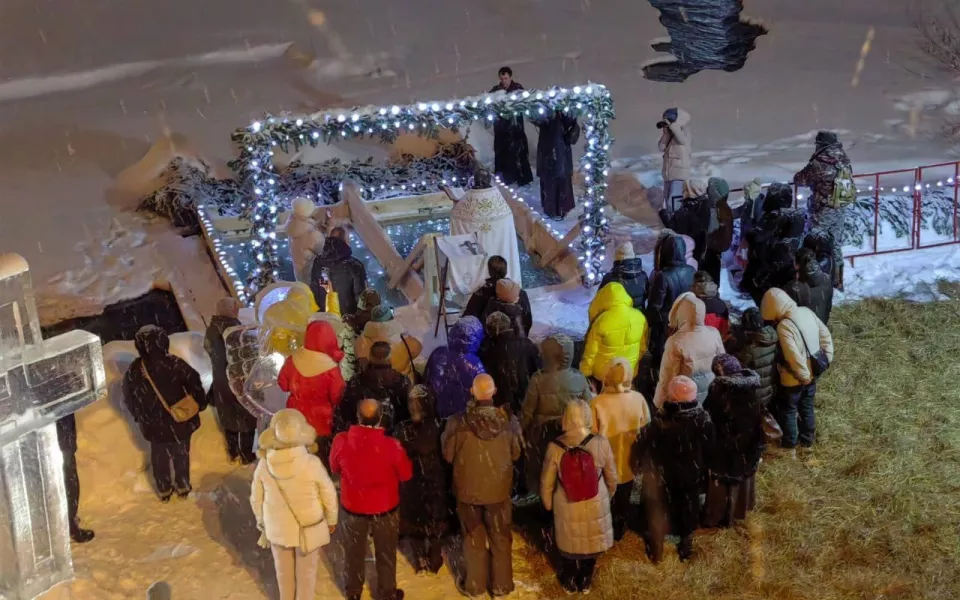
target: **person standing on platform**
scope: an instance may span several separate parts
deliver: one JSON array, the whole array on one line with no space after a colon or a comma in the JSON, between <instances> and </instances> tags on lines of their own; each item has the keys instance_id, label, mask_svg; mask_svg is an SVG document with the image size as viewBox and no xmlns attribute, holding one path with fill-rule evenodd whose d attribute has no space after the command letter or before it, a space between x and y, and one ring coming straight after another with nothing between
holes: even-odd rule
<instances>
[{"instance_id":1,"label":"person standing on platform","mask_svg":"<svg viewBox=\"0 0 960 600\"><path fill-rule=\"evenodd\" d=\"M662 119L656 125L661 132L659 143L659 150L663 153L662 175L664 183L663 192L663 208L671 218L678 207L675 202L684 198L684 183L690 179L692 164L691 134L689 129L691 118L690 114L680 108L669 108L663 112Z\"/></svg>"},{"instance_id":2,"label":"person standing on platform","mask_svg":"<svg viewBox=\"0 0 960 600\"><path fill-rule=\"evenodd\" d=\"M529 159L529 146L524 127L523 117L518 114L508 118L500 117L494 122L494 131L495 173L500 177L504 184L523 186L530 184L533 180ZM513 80L513 70L509 67L504 65L498 72L499 84L490 89L490 94L502 91L509 94L524 89L522 85Z\"/></svg>"},{"instance_id":3,"label":"person standing on platform","mask_svg":"<svg viewBox=\"0 0 960 600\"><path fill-rule=\"evenodd\" d=\"M577 143L580 135L580 127L575 117L556 111L553 115L536 124L539 131L537 154L537 172L540 183L540 192L542 207L545 215L557 221L562 220L575 206L575 199L572 181L574 166L572 154L572 146Z\"/></svg>"}]
</instances>

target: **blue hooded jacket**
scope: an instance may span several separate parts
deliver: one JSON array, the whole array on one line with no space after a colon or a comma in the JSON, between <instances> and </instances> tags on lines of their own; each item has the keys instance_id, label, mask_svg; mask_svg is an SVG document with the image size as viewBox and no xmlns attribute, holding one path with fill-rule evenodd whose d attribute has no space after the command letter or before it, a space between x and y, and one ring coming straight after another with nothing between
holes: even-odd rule
<instances>
[{"instance_id":1,"label":"blue hooded jacket","mask_svg":"<svg viewBox=\"0 0 960 600\"><path fill-rule=\"evenodd\" d=\"M476 317L468 316L460 319L448 332L448 346L442 346L433 351L428 360L425 371L425 380L433 391L436 399L436 414L438 418L444 419L465 411L471 397L471 389L475 376L486 372L478 356L478 352L484 336L483 326Z\"/></svg>"}]
</instances>

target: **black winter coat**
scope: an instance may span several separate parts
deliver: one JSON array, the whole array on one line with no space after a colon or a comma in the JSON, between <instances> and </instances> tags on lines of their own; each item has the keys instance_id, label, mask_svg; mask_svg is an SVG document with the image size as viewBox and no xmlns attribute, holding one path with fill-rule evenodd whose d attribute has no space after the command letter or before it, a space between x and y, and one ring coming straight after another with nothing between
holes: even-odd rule
<instances>
[{"instance_id":1,"label":"black winter coat","mask_svg":"<svg viewBox=\"0 0 960 600\"><path fill-rule=\"evenodd\" d=\"M707 242L707 236L710 224L712 208L710 200L705 194L696 198L684 199L680 208L672 215L661 214L661 219L667 227L679 234L688 236L696 242L693 251L693 256L698 262L702 261ZM665 213L662 209L661 213Z\"/></svg>"},{"instance_id":2,"label":"black winter coat","mask_svg":"<svg viewBox=\"0 0 960 600\"><path fill-rule=\"evenodd\" d=\"M492 299L496 299L496 284L498 280L491 277L486 279L485 283L472 294L461 316L461 317L472 316L482 320L484 311L488 303ZM522 312L522 318L525 335L529 335L533 323L531 305L526 291L521 289L518 303Z\"/></svg>"},{"instance_id":3,"label":"black winter coat","mask_svg":"<svg viewBox=\"0 0 960 600\"><path fill-rule=\"evenodd\" d=\"M746 368L739 373L716 377L711 384L703 407L709 414L714 427L714 444L710 455L709 466L712 477L729 484L739 483L756 472L765 444L765 437L763 427L764 406L757 401L755 392L761 384L759 374Z\"/></svg>"},{"instance_id":4,"label":"black winter coat","mask_svg":"<svg viewBox=\"0 0 960 600\"><path fill-rule=\"evenodd\" d=\"M169 337L164 331L156 327L151 327L137 333L135 343L139 356L128 368L122 384L125 406L139 427L144 438L151 443L174 443L188 440L200 425L199 415L181 423L176 422L164 407L143 371L144 366L168 405L173 405L187 395L192 395L202 411L207 407L207 400L199 374L183 360L169 353Z\"/></svg>"},{"instance_id":5,"label":"black winter coat","mask_svg":"<svg viewBox=\"0 0 960 600\"><path fill-rule=\"evenodd\" d=\"M409 420L403 422L397 427L396 435L413 464L413 477L400 485L400 533L405 536L441 536L446 529L448 511L447 502L450 491L447 465L443 461L440 438L442 430L439 420L430 418L418 423Z\"/></svg>"},{"instance_id":6,"label":"black winter coat","mask_svg":"<svg viewBox=\"0 0 960 600\"><path fill-rule=\"evenodd\" d=\"M835 273L833 248L834 242L832 234L828 231L824 229L815 227L805 236L802 246L813 251L822 272L828 274L833 277ZM836 286L837 282L832 280L833 285Z\"/></svg>"},{"instance_id":7,"label":"black winter coat","mask_svg":"<svg viewBox=\"0 0 960 600\"><path fill-rule=\"evenodd\" d=\"M633 300L633 307L639 310L644 310L647 298L648 277L643 269L642 260L637 257L631 259L627 259L614 262L612 270L604 276L598 289L602 289L607 284L614 281L621 283Z\"/></svg>"},{"instance_id":8,"label":"black winter coat","mask_svg":"<svg viewBox=\"0 0 960 600\"><path fill-rule=\"evenodd\" d=\"M382 426L389 433L393 430L394 425L410 418L407 404L411 381L405 376L388 365L368 364L366 368L348 383L341 401L335 412L335 431L340 432L348 430L350 426L358 424L357 411L362 400L372 398L381 402L383 417Z\"/></svg>"},{"instance_id":9,"label":"black winter coat","mask_svg":"<svg viewBox=\"0 0 960 600\"><path fill-rule=\"evenodd\" d=\"M514 331L517 335L525 337L528 335L529 331L525 329L525 320L523 310L519 303L513 303L505 302L495 297L489 300L480 318L481 322L485 324L488 317L495 312L500 312L506 315L510 320Z\"/></svg>"},{"instance_id":10,"label":"black winter coat","mask_svg":"<svg viewBox=\"0 0 960 600\"><path fill-rule=\"evenodd\" d=\"M558 111L552 119L535 123L539 131L537 153L537 176L542 179L562 179L571 177L574 173L572 151L572 146L577 143L580 133L580 127L575 117L568 116Z\"/></svg>"},{"instance_id":11,"label":"black winter coat","mask_svg":"<svg viewBox=\"0 0 960 600\"><path fill-rule=\"evenodd\" d=\"M634 472L643 473L646 481L651 473L664 486L678 490L701 490L706 482L709 465L708 461L713 444L714 426L709 415L696 401L688 402L667 402L654 416L650 424L640 430L632 449L631 459Z\"/></svg>"},{"instance_id":12,"label":"black winter coat","mask_svg":"<svg viewBox=\"0 0 960 600\"><path fill-rule=\"evenodd\" d=\"M217 315L212 317L208 326L204 342L204 348L211 360L213 379L213 383L209 393L209 400L216 409L218 418L222 428L229 432L244 432L256 429L257 419L248 412L239 402L236 396L230 388L227 376L227 356L223 334L226 329L240 325L240 320Z\"/></svg>"},{"instance_id":13,"label":"black winter coat","mask_svg":"<svg viewBox=\"0 0 960 600\"><path fill-rule=\"evenodd\" d=\"M321 255L315 258L311 272L310 287L321 310L325 310L326 302L326 292L319 284L321 277L322 270L327 269L333 289L338 295L341 315L352 315L357 311L360 294L367 286L367 275L362 262L352 256L352 249L345 240L330 236L325 240Z\"/></svg>"},{"instance_id":14,"label":"black winter coat","mask_svg":"<svg viewBox=\"0 0 960 600\"><path fill-rule=\"evenodd\" d=\"M768 407L774 398L779 379L776 364L778 341L776 329L770 326L765 326L759 331L744 333L740 348L736 351L736 355L742 366L757 373L760 379L760 384L753 392L756 399L762 406Z\"/></svg>"},{"instance_id":15,"label":"black winter coat","mask_svg":"<svg viewBox=\"0 0 960 600\"><path fill-rule=\"evenodd\" d=\"M521 114L510 117L499 117L494 123L494 145L495 159L494 172L501 175L507 185L515 184L522 186L529 184L533 179L529 163L529 146L524 127L524 120ZM525 89L518 82L514 81L504 90L499 84L490 89L489 93L503 91L508 94Z\"/></svg>"},{"instance_id":16,"label":"black winter coat","mask_svg":"<svg viewBox=\"0 0 960 600\"><path fill-rule=\"evenodd\" d=\"M820 270L819 265L815 263L807 264L807 268L799 273L799 281L806 286L808 291L807 303L800 305L809 307L824 324L828 324L832 310L833 294L833 285L830 276Z\"/></svg>"},{"instance_id":17,"label":"black winter coat","mask_svg":"<svg viewBox=\"0 0 960 600\"><path fill-rule=\"evenodd\" d=\"M650 352L655 356L662 353L667 337L667 330L669 323L669 313L676 299L682 294L691 290L695 273L694 268L685 263L686 245L681 236L669 234L659 240L655 248L655 265L650 281L649 293L645 315L650 328Z\"/></svg>"},{"instance_id":18,"label":"black winter coat","mask_svg":"<svg viewBox=\"0 0 960 600\"><path fill-rule=\"evenodd\" d=\"M481 346L479 357L487 372L494 380L496 387L494 402L496 406L505 406L515 415L519 415L531 377L541 368L541 357L539 349L536 344L527 338L508 330L495 337L487 337Z\"/></svg>"}]
</instances>

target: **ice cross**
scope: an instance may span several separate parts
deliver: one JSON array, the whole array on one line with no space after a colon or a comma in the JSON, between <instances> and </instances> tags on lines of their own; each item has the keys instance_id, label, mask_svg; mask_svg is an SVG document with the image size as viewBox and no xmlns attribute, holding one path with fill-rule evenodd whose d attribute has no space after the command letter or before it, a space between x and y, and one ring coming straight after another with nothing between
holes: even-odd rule
<instances>
[{"instance_id":1,"label":"ice cross","mask_svg":"<svg viewBox=\"0 0 960 600\"><path fill-rule=\"evenodd\" d=\"M104 396L106 389L100 339L93 334L77 330L46 340L42 340L27 262L19 255L3 254L0 258L0 598L11 600L28 600L73 575L61 456L55 424L57 420Z\"/></svg>"}]
</instances>

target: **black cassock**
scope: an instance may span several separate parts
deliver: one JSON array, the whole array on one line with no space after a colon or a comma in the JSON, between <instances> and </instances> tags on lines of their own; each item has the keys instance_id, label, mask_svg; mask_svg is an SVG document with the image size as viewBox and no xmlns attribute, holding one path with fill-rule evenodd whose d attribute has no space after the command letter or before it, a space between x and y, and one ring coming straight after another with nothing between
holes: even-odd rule
<instances>
[{"instance_id":1,"label":"black cassock","mask_svg":"<svg viewBox=\"0 0 960 600\"><path fill-rule=\"evenodd\" d=\"M557 111L553 118L536 124L539 130L537 158L537 172L540 182L541 203L545 214L551 217L563 217L576 206L572 183L573 167L572 146L577 143L580 133L580 128L575 118Z\"/></svg>"},{"instance_id":2,"label":"black cassock","mask_svg":"<svg viewBox=\"0 0 960 600\"><path fill-rule=\"evenodd\" d=\"M522 116L518 115L512 118L498 118L494 124L495 171L507 185L527 185L532 182L533 178L529 161L529 147ZM508 93L523 90L522 86L516 82L512 82L510 86L505 90L499 85L492 88L489 93L504 91Z\"/></svg>"}]
</instances>

